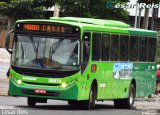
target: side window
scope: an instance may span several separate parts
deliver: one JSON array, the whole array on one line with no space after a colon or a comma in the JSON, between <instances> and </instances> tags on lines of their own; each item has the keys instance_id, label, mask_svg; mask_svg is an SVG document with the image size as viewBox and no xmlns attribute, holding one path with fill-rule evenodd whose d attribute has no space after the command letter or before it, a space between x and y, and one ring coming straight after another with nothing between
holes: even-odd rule
<instances>
[{"instance_id":1,"label":"side window","mask_svg":"<svg viewBox=\"0 0 160 115\"><path fill-rule=\"evenodd\" d=\"M154 62L155 60L156 50L156 46L157 40L154 38L149 38L148 41L148 61L150 62Z\"/></svg>"},{"instance_id":2,"label":"side window","mask_svg":"<svg viewBox=\"0 0 160 115\"><path fill-rule=\"evenodd\" d=\"M111 58L109 56L110 54L110 35L109 34L105 34L103 35L102 36L102 60L107 61Z\"/></svg>"},{"instance_id":3,"label":"side window","mask_svg":"<svg viewBox=\"0 0 160 115\"><path fill-rule=\"evenodd\" d=\"M140 42L139 47L139 61L146 62L147 60L147 38L143 37L141 37L140 40L139 44Z\"/></svg>"},{"instance_id":4,"label":"side window","mask_svg":"<svg viewBox=\"0 0 160 115\"><path fill-rule=\"evenodd\" d=\"M117 61L119 58L119 35L111 35L111 61Z\"/></svg>"},{"instance_id":5,"label":"side window","mask_svg":"<svg viewBox=\"0 0 160 115\"><path fill-rule=\"evenodd\" d=\"M120 61L128 61L129 58L128 57L129 51L128 50L129 46L128 48L129 42L129 36L125 35L121 35L120 38Z\"/></svg>"},{"instance_id":6,"label":"side window","mask_svg":"<svg viewBox=\"0 0 160 115\"><path fill-rule=\"evenodd\" d=\"M138 59L138 39L140 39L136 36L130 36L130 46L129 51L130 49L129 53L130 51L130 61L137 61Z\"/></svg>"},{"instance_id":7,"label":"side window","mask_svg":"<svg viewBox=\"0 0 160 115\"><path fill-rule=\"evenodd\" d=\"M92 38L92 60L96 61L100 60L100 48L101 50L100 46L101 48L100 42L101 38L101 34L99 33L93 33Z\"/></svg>"}]
</instances>

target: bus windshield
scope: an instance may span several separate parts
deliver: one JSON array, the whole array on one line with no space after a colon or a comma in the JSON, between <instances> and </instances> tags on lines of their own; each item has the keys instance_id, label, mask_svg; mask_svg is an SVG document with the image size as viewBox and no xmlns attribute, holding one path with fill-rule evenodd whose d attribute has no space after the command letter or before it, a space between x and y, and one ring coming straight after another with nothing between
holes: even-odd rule
<instances>
[{"instance_id":1,"label":"bus windshield","mask_svg":"<svg viewBox=\"0 0 160 115\"><path fill-rule=\"evenodd\" d=\"M15 41L13 49L12 61L12 65L19 67L27 68L40 69L67 70L71 70L78 69L79 65L79 58L80 42L78 39L74 38L68 39L70 38L54 37L50 37L36 36L18 35L15 37Z\"/></svg>"}]
</instances>

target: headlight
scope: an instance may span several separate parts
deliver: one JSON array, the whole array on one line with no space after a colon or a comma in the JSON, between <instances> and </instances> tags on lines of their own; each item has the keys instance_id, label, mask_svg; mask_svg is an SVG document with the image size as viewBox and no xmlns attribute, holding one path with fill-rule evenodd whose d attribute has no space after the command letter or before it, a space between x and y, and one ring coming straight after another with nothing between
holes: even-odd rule
<instances>
[{"instance_id":1,"label":"headlight","mask_svg":"<svg viewBox=\"0 0 160 115\"><path fill-rule=\"evenodd\" d=\"M21 80L17 80L17 84L21 85L20 84L23 82Z\"/></svg>"},{"instance_id":2,"label":"headlight","mask_svg":"<svg viewBox=\"0 0 160 115\"><path fill-rule=\"evenodd\" d=\"M73 80L68 82L62 82L61 85L62 88L66 88L66 87L74 85L78 80L76 79Z\"/></svg>"},{"instance_id":3,"label":"headlight","mask_svg":"<svg viewBox=\"0 0 160 115\"><path fill-rule=\"evenodd\" d=\"M63 82L61 85L62 88L66 88L67 87L67 83Z\"/></svg>"}]
</instances>

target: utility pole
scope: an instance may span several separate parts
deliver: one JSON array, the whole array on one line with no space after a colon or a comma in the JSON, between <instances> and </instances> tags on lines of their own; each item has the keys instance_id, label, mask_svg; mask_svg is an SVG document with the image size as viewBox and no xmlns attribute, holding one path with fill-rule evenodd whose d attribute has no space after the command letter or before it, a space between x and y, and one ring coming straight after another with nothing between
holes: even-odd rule
<instances>
[{"instance_id":1,"label":"utility pole","mask_svg":"<svg viewBox=\"0 0 160 115\"><path fill-rule=\"evenodd\" d=\"M149 16L149 11L150 9L149 8L145 8L144 20L143 25L143 29L148 29Z\"/></svg>"},{"instance_id":2,"label":"utility pole","mask_svg":"<svg viewBox=\"0 0 160 115\"><path fill-rule=\"evenodd\" d=\"M59 17L59 7L57 3L55 3L53 16L55 17Z\"/></svg>"},{"instance_id":3,"label":"utility pole","mask_svg":"<svg viewBox=\"0 0 160 115\"><path fill-rule=\"evenodd\" d=\"M153 8L152 11L151 25L151 30L157 30L157 22L159 9L157 8Z\"/></svg>"},{"instance_id":4,"label":"utility pole","mask_svg":"<svg viewBox=\"0 0 160 115\"><path fill-rule=\"evenodd\" d=\"M137 0L136 5L135 17L134 28L137 28L137 20L138 14L139 4Z\"/></svg>"},{"instance_id":5,"label":"utility pole","mask_svg":"<svg viewBox=\"0 0 160 115\"><path fill-rule=\"evenodd\" d=\"M144 8L139 8L139 14L138 19L138 23L137 27L140 28L141 28L141 13L143 9Z\"/></svg>"}]
</instances>

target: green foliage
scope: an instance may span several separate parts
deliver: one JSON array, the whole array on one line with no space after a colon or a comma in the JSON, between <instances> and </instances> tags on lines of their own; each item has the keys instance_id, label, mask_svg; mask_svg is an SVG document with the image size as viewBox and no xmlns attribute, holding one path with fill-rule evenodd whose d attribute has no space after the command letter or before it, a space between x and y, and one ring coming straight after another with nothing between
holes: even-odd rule
<instances>
[{"instance_id":1,"label":"green foliage","mask_svg":"<svg viewBox=\"0 0 160 115\"><path fill-rule=\"evenodd\" d=\"M0 11L1 15L7 16L11 18L17 19L32 18L43 18L45 14L44 8L45 9L50 6L53 6L55 4L54 0L0 0Z\"/></svg>"},{"instance_id":2,"label":"green foliage","mask_svg":"<svg viewBox=\"0 0 160 115\"><path fill-rule=\"evenodd\" d=\"M113 8L111 9L107 8L107 4L108 2L112 2L116 4L120 2L126 3L129 0L59 0L57 1L60 6L62 13L63 16L67 16L80 17L90 17L94 18L109 19L122 20L127 18L128 16L128 12L125 10L121 9L117 9Z\"/></svg>"},{"instance_id":3,"label":"green foliage","mask_svg":"<svg viewBox=\"0 0 160 115\"><path fill-rule=\"evenodd\" d=\"M116 8L111 9L107 8L107 3L110 2L114 2L115 4L119 2L125 3L129 0L0 0L0 11L1 15L4 15L10 18L11 19L18 20L16 19L40 18L44 18L46 12L43 10L54 5L56 1L58 3L61 9L61 13L60 16L64 16L83 17L89 17L94 18L109 19L122 20L127 18L128 16L128 12L122 9L114 9Z\"/></svg>"},{"instance_id":4,"label":"green foliage","mask_svg":"<svg viewBox=\"0 0 160 115\"><path fill-rule=\"evenodd\" d=\"M138 2L143 3L159 3L160 1L160 0L138 0Z\"/></svg>"}]
</instances>

